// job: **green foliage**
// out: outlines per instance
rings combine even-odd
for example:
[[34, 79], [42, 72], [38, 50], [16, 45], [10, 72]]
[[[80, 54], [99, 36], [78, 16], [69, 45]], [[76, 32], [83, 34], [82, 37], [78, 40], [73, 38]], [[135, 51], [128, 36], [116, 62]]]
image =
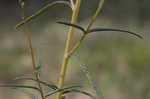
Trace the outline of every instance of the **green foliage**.
[[78, 25], [65, 22], [59, 21], [57, 23], [65, 25], [70, 26], [82, 31], [84, 33], [88, 32], [82, 27]]
[[15, 26], [16, 29], [27, 23], [32, 20], [36, 18], [48, 10], [48, 9], [57, 4], [64, 4], [68, 5], [70, 4], [66, 1], [55, 1], [53, 2], [48, 4], [39, 10], [34, 14], [28, 17], [19, 23]]
[[47, 82], [42, 81], [34, 79], [34, 78], [21, 77], [19, 77], [14, 80], [29, 80], [45, 85], [43, 86], [47, 86], [49, 88], [54, 89], [54, 90], [58, 88], [56, 85], [47, 83]]
[[87, 30], [82, 27], [78, 25], [65, 22], [63, 22], [60, 21], [56, 23], [67, 25], [67, 26], [71, 26], [80, 30], [84, 33], [87, 34], [94, 32], [100, 32], [107, 31], [105, 32], [110, 31], [121, 32], [130, 34], [135, 36], [141, 39], [142, 39], [144, 38], [140, 35], [136, 33], [126, 30], [117, 29], [107, 28], [95, 28], [88, 30]]
[[[65, 74], [67, 70], [67, 66], [70, 59], [73, 54], [79, 49], [81, 45], [83, 40], [87, 37], [88, 34], [91, 34], [95, 32], [113, 32], [111, 31], [117, 32], [121, 32], [125, 33], [130, 34], [137, 37], [141, 39], [143, 38], [142, 36], [136, 33], [126, 30], [117, 29], [107, 28], [109, 27], [103, 28], [100, 27], [96, 28], [91, 28], [95, 21], [97, 17], [101, 10], [105, 0], [101, 0], [98, 6], [98, 7], [86, 28], [83, 28], [82, 26], [72, 23], [77, 23], [78, 15], [80, 8], [80, 0], [76, 0], [76, 2], [72, 1], [74, 0], [68, 1], [70, 0], [66, 1], [58, 0], [60, 1], [54, 1], [48, 4], [42, 8], [40, 9], [32, 15], [26, 18], [19, 23], [17, 24], [15, 28], [17, 29], [31, 21], [41, 15], [45, 12], [50, 8], [57, 4], [64, 4], [68, 6], [72, 9], [73, 13], [71, 22], [66, 22], [58, 21], [57, 23], [71, 27], [69, 29], [68, 36], [67, 40], [66, 47], [63, 60], [65, 60], [62, 65], [62, 69], [60, 69], [64, 72], [61, 72], [60, 79], [61, 80], [58, 86], [56, 84], [50, 83], [40, 80], [40, 78], [39, 71], [41, 70], [41, 66], [37, 66], [36, 63], [33, 47], [32, 42], [30, 35], [28, 35], [28, 41], [30, 48], [33, 68], [33, 71], [35, 78], [25, 77], [19, 77], [14, 80], [19, 80], [32, 81], [37, 83], [38, 85], [39, 86], [29, 85], [21, 85], [23, 84], [17, 85], [13, 84], [7, 85], [4, 84], [0, 85], [0, 87], [9, 88], [18, 89], [23, 92], [29, 96], [33, 99], [37, 99], [39, 98], [30, 92], [23, 89], [31, 89], [35, 90], [39, 92], [41, 96], [41, 99], [45, 99], [50, 96], [54, 94], [58, 93], [58, 98], [55, 99], [59, 99], [61, 98], [65, 99], [65, 94], [72, 93], [79, 93], [88, 96], [92, 99], [97, 99], [97, 97], [88, 92], [85, 91], [81, 89], [83, 87], [81, 86], [70, 86], [64, 87], [64, 84]], [[95, 85], [90, 72], [87, 67], [83, 64], [80, 64], [80, 68], [85, 75], [88, 81], [94, 90], [95, 90], [97, 95], [99, 95], [100, 94], [97, 89]], [[75, 28], [82, 31], [83, 34], [74, 46], [71, 49], [70, 47], [73, 31], [74, 27]], [[24, 0], [19, 0], [19, 7], [23, 9], [25, 4]], [[45, 93], [45, 90], [41, 87], [47, 87], [51, 90], [47, 93]], [[103, 95], [102, 98], [104, 98]]]
[[53, 91], [48, 92], [45, 96], [46, 97], [48, 97], [59, 92], [65, 92], [63, 91], [74, 89], [81, 88], [81, 86], [68, 86], [70, 87], [59, 88]]
[[96, 97], [89, 93], [82, 90], [74, 89], [70, 89], [72, 90], [67, 90], [63, 92], [63, 94], [74, 93], [78, 93], [88, 96], [92, 99], [96, 99]]
[[40, 91], [40, 89], [34, 86], [24, 85], [7, 85], [1, 84], [0, 87], [9, 88], [19, 88], [32, 89], [39, 91]]

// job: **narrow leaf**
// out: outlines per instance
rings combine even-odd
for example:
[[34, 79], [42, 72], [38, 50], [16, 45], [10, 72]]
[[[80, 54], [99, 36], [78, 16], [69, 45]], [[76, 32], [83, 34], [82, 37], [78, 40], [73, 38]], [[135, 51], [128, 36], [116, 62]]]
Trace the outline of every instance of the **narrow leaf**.
[[50, 96], [56, 93], [60, 92], [71, 89], [81, 88], [81, 86], [68, 86], [70, 87], [60, 88], [53, 91], [48, 92], [45, 96], [46, 97]]
[[15, 79], [16, 80], [29, 80], [37, 82], [42, 84], [50, 88], [56, 90], [54, 89], [58, 89], [58, 87], [56, 85], [47, 83], [47, 82], [42, 81], [31, 78], [24, 77], [20, 77]]
[[135, 36], [141, 39], [142, 39], [144, 38], [140, 35], [136, 33], [130, 31], [117, 29], [105, 28], [96, 28], [89, 30], [88, 33], [96, 32], [107, 31], [114, 31], [127, 33]]
[[67, 4], [68, 6], [68, 2], [66, 1], [55, 1], [53, 2], [48, 4], [39, 10], [34, 14], [28, 17], [19, 23], [15, 26], [16, 29], [25, 24], [34, 19], [45, 12], [51, 7], [57, 4]]
[[75, 89], [70, 89], [72, 90], [67, 90], [62, 93], [65, 94], [66, 94], [74, 92], [78, 93], [83, 94], [90, 97], [92, 99], [96, 99], [96, 97], [89, 93], [81, 90]]
[[80, 30], [85, 33], [86, 33], [85, 29], [78, 25], [65, 22], [58, 21], [57, 23], [69, 26], [71, 26]]
[[33, 89], [39, 91], [40, 91], [40, 89], [34, 86], [24, 85], [0, 85], [0, 87], [9, 88], [20, 88]]

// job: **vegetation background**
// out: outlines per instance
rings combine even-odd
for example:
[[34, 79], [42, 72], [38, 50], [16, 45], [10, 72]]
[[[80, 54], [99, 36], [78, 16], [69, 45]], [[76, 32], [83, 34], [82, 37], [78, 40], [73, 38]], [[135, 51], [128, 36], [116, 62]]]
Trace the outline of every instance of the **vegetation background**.
[[[67, 85], [74, 84], [79, 84], [88, 85], [87, 81], [83, 73], [80, 71], [79, 66], [81, 64], [85, 64], [89, 69], [96, 83], [96, 85], [101, 91], [106, 99], [150, 99], [150, 46], [150, 36], [149, 32], [150, 28], [150, 12], [149, 14], [150, 6], [150, 0], [106, 0], [105, 5], [103, 9], [101, 14], [97, 20], [95, 26], [108, 27], [115, 28], [124, 29], [136, 32], [144, 36], [144, 41], [125, 34], [119, 34], [114, 32], [110, 33], [105, 32], [103, 33], [96, 33], [88, 37], [84, 42], [81, 47], [78, 51], [75, 56], [76, 59], [71, 60], [67, 74], [66, 83]], [[71, 10], [61, 5], [52, 8], [44, 14], [31, 22], [29, 23], [30, 27], [34, 48], [36, 55], [36, 59], [38, 64], [42, 66], [42, 76], [43, 80], [57, 82], [60, 70], [61, 61], [63, 54], [64, 47], [66, 36], [66, 32], [68, 27], [57, 24], [56, 21], [61, 20], [69, 22]], [[17, 0], [0, 0], [0, 67], [0, 83], [4, 83], [8, 84], [19, 83], [13, 80], [13, 79], [17, 77], [29, 75], [31, 74], [31, 62], [30, 57], [28, 53], [27, 47], [28, 47], [26, 35], [21, 32], [16, 31], [14, 27], [20, 20], [21, 22], [20, 16], [21, 11], [18, 5]], [[83, 26], [87, 23], [89, 19], [93, 14], [96, 8], [96, 6], [99, 0], [82, 0], [82, 7], [80, 12], [79, 23]], [[26, 0], [26, 12], [27, 16], [29, 16], [43, 6], [54, 0]], [[14, 91], [10, 89], [4, 89], [0, 88], [0, 99], [28, 99], [30, 98], [18, 91]], [[83, 96], [77, 95], [72, 95], [75, 97], [71, 99], [83, 99]], [[75, 33], [76, 39], [78, 39], [79, 33]]]

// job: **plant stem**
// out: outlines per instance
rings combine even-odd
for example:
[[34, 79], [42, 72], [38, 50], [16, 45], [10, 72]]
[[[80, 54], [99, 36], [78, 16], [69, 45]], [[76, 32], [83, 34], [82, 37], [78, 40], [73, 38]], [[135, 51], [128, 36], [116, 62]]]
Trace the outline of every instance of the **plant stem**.
[[[33, 72], [35, 76], [36, 80], [40, 80], [40, 76], [39, 73], [38, 73], [35, 71], [37, 66], [36, 67], [35, 57], [32, 45], [32, 41], [30, 35], [28, 35], [28, 39], [29, 47], [31, 55], [32, 63], [33, 68]], [[40, 94], [42, 99], [46, 99], [45, 98], [44, 94], [43, 89], [40, 83], [37, 83], [40, 90]]]
[[76, 44], [71, 50], [69, 53], [69, 57], [71, 57], [74, 53], [80, 46], [86, 36], [86, 34], [83, 34], [79, 40]]
[[[69, 60], [69, 58], [70, 58], [68, 54], [70, 50], [72, 42], [73, 37], [74, 29], [73, 27], [69, 27], [69, 29], [67, 37], [66, 45], [64, 53], [63, 62], [62, 63], [60, 76], [58, 86], [59, 88], [63, 88], [64, 86], [64, 82], [66, 74], [68, 64]], [[73, 9], [72, 17], [71, 22], [72, 24], [76, 24], [77, 22], [79, 12], [80, 8], [81, 0], [76, 0], [75, 7]], [[61, 93], [59, 93], [56, 95], [56, 99], [61, 99]]]
[[72, 0], [70, 0], [72, 8], [73, 10], [74, 8], [74, 1]]
[[[96, 20], [96, 19], [98, 16], [104, 4], [105, 0], [100, 0], [98, 7], [96, 10], [95, 14], [94, 14], [89, 23], [87, 26], [86, 31], [88, 31], [92, 26]], [[77, 49], [80, 48], [81, 45], [87, 34], [88, 33], [83, 33], [83, 34], [80, 39], [79, 39], [75, 45], [71, 50], [69, 54], [69, 56], [71, 56], [75, 53], [73, 52], [76, 52]]]
[[104, 4], [105, 0], [100, 0], [98, 7], [94, 15], [91, 19], [88, 25], [87, 26], [86, 30], [89, 30], [92, 26], [96, 20], [96, 19], [98, 16], [100, 12], [101, 11]]
[[[35, 57], [33, 49], [31, 37], [28, 29], [28, 26], [25, 26], [23, 31], [27, 34], [27, 36], [29, 47], [31, 58], [32, 62], [33, 72], [35, 76], [36, 80], [40, 80], [40, 76], [36, 71], [35, 73], [36, 68], [36, 64]], [[45, 99], [44, 93], [42, 87], [40, 83], [38, 83], [39, 91], [40, 91], [41, 99]], [[25, 18], [25, 11], [24, 7], [20, 7], [22, 8], [22, 17], [21, 17], [23, 21]]]

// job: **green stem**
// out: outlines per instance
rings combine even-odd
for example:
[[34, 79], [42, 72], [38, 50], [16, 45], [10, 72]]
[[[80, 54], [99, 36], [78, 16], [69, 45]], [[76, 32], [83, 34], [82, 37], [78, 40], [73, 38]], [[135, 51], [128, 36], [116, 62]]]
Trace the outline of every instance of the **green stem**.
[[96, 20], [96, 19], [98, 16], [100, 12], [101, 11], [104, 4], [105, 0], [100, 0], [98, 7], [94, 15], [91, 19], [88, 25], [87, 26], [86, 30], [89, 30], [92, 26]]
[[[95, 13], [87, 26], [86, 31], [88, 31], [92, 26], [96, 20], [96, 19], [98, 16], [104, 4], [105, 0], [100, 0], [98, 7]], [[81, 37], [77, 42], [74, 47], [73, 47], [69, 53], [69, 56], [71, 56], [75, 53], [78, 48], [80, 48], [81, 45], [87, 34], [85, 33], [83, 33], [83, 35]]]
[[[68, 55], [69, 52], [72, 44], [73, 35], [74, 31], [74, 28], [72, 27], [70, 27], [68, 32], [66, 44], [64, 55], [62, 64], [61, 68], [61, 72], [58, 85], [59, 88], [63, 88], [64, 86], [64, 81], [66, 76], [66, 72], [67, 70], [68, 64], [70, 57]], [[75, 7], [73, 9], [72, 17], [71, 22], [72, 24], [76, 24], [77, 22], [79, 12], [81, 1], [82, 0], [76, 0]], [[56, 95], [56, 99], [61, 99], [61, 97], [62, 93], [60, 92]]]
[[86, 36], [86, 34], [83, 34], [80, 39], [72, 49], [69, 53], [69, 57], [71, 57], [74, 53], [80, 46]]

